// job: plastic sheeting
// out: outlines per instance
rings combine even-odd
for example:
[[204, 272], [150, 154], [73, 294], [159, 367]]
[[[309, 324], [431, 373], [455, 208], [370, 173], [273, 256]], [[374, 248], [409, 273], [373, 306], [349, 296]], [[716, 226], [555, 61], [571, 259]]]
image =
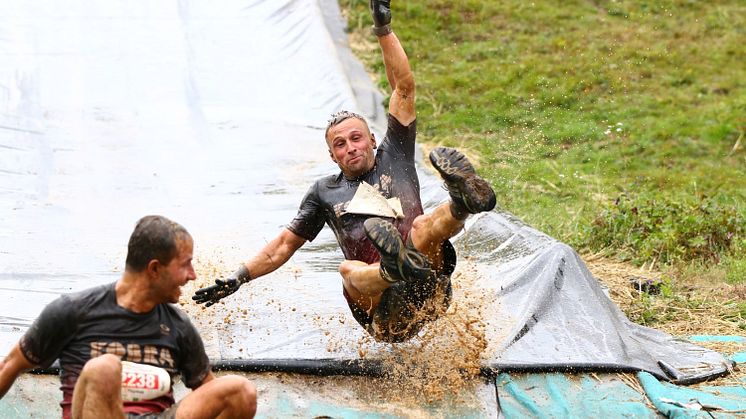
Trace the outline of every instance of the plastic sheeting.
[[697, 389], [682, 388], [666, 383], [661, 383], [648, 373], [640, 372], [637, 376], [648, 397], [658, 411], [667, 417], [672, 418], [742, 418], [746, 413], [746, 389], [743, 385], [731, 386], [703, 386]]
[[717, 353], [659, 331], [632, 323], [605, 294], [599, 283], [572, 249], [510, 217], [492, 213], [479, 218], [457, 242], [467, 247], [464, 253], [476, 259], [485, 279], [481, 284], [497, 293], [500, 300], [511, 302], [501, 306], [509, 329], [507, 335], [503, 328], [492, 329], [491, 341], [503, 340], [490, 364], [496, 370], [614, 371], [645, 370], [660, 378], [684, 384], [698, 382], [714, 375], [724, 374], [733, 363]]
[[654, 409], [650, 409], [645, 395], [630, 387], [615, 374], [604, 374], [598, 375], [582, 374], [569, 376], [565, 374], [512, 374], [502, 373], [496, 379], [497, 390], [501, 415], [506, 419], [539, 418], [647, 418], [654, 419], [660, 417]]
[[746, 412], [746, 389], [742, 386], [700, 386], [696, 389], [680, 387], [669, 383], [661, 383], [649, 373], [641, 372], [637, 374], [639, 386], [629, 374], [624, 379], [618, 374], [500, 374], [496, 381], [501, 416], [507, 419], [532, 417], [545, 418], [587, 417], [682, 418], [730, 418], [743, 417]]
[[[234, 271], [236, 264], [256, 251], [291, 219], [306, 188], [317, 177], [334, 171], [322, 137], [327, 115], [344, 108], [369, 114], [379, 136], [383, 128], [379, 96], [348, 52], [336, 3], [323, 0], [236, 0], [213, 3], [184, 0], [173, 2], [3, 1], [0, 5], [0, 219], [0, 337], [0, 351], [5, 353], [47, 303], [60, 294], [115, 280], [122, 268], [127, 238], [137, 218], [150, 213], [160, 213], [184, 224], [196, 239], [196, 257], [211, 275]], [[720, 355], [630, 323], [606, 297], [572, 250], [505, 214], [491, 213], [474, 220], [456, 243], [461, 254], [473, 256], [482, 279], [474, 287], [490, 302], [485, 309], [489, 343], [484, 367], [494, 369], [642, 369], [662, 378], [692, 379], [722, 373], [727, 362]], [[365, 341], [365, 334], [349, 314], [336, 270], [342, 258], [331, 233], [327, 230], [305, 247], [284, 268], [247, 286], [218, 306], [202, 311], [186, 305], [197, 321], [213, 360], [262, 369], [297, 369], [315, 373], [375, 371], [376, 359], [392, 347]], [[430, 208], [446, 197], [436, 178], [422, 171], [423, 201]], [[672, 366], [669, 376], [659, 365]]]
[[[0, 351], [4, 354], [47, 303], [60, 294], [116, 280], [123, 265], [127, 240], [136, 220], [145, 214], [161, 213], [185, 225], [196, 239], [195, 256], [202, 265], [226, 261], [215, 270], [228, 272], [273, 237], [294, 214], [310, 180], [334, 170], [322, 136], [328, 115], [341, 108], [366, 111], [380, 94], [352, 85], [357, 76], [348, 51], [339, 45], [337, 31], [330, 31], [323, 14], [337, 11], [335, 3], [322, 7], [317, 1], [223, 1], [218, 4], [187, 0], [168, 2], [102, 2], [9, 1], [0, 3], [0, 266]], [[274, 283], [271, 287], [311, 289], [319, 282], [320, 303], [338, 307], [342, 303], [332, 234], [326, 232], [292, 261], [306, 269], [303, 284]], [[300, 294], [300, 302], [315, 295]], [[287, 269], [275, 277], [286, 278]]]

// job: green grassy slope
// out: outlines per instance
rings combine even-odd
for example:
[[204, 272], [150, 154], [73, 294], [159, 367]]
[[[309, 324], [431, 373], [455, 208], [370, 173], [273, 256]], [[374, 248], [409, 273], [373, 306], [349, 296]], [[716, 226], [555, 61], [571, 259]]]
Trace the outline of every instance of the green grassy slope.
[[[528, 2], [517, 0], [410, 0], [393, 2], [393, 27], [408, 53], [416, 77], [419, 141], [460, 147], [479, 160], [480, 172], [494, 184], [501, 206], [537, 228], [582, 250], [603, 251], [638, 264], [647, 263], [663, 268], [685, 264], [694, 275], [716, 268], [731, 282], [746, 281], [746, 105], [746, 4], [742, 1], [606, 1]], [[373, 43], [367, 0], [340, 0], [352, 30]], [[372, 72], [380, 74], [382, 90], [388, 91], [380, 55], [375, 48], [358, 48], [358, 54]]]

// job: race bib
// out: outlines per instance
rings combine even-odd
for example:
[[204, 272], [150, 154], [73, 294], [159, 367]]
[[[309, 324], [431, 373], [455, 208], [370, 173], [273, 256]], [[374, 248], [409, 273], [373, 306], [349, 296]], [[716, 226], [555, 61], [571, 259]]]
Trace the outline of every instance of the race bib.
[[171, 381], [168, 372], [164, 369], [149, 365], [139, 364], [122, 360], [122, 377], [121, 396], [123, 401], [128, 402], [134, 402], [146, 400], [150, 400], [169, 394]]

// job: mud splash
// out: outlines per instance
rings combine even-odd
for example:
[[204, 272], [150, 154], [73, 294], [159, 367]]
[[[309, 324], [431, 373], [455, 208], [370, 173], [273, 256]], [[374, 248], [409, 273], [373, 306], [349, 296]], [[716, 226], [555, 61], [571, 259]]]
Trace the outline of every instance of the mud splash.
[[480, 371], [484, 360], [491, 355], [487, 353], [488, 343], [485, 335], [484, 310], [487, 306], [493, 308], [497, 303], [496, 298], [485, 293], [474, 285], [479, 281], [480, 275], [471, 261], [463, 259], [452, 277], [453, 299], [449, 308], [434, 321], [425, 326], [418, 336], [407, 342], [388, 345], [385, 350], [373, 350], [374, 342], [371, 336], [358, 341], [358, 353], [363, 358], [379, 360], [383, 365], [383, 376], [372, 379], [371, 385], [359, 390], [368, 393], [374, 387], [379, 397], [406, 405], [438, 404], [442, 403], [470, 405], [478, 401], [472, 400], [475, 386], [480, 382]]

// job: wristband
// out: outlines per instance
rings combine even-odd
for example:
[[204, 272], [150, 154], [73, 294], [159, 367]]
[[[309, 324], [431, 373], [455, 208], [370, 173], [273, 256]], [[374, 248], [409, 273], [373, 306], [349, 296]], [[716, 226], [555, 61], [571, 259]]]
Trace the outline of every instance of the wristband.
[[387, 25], [379, 26], [381, 27], [375, 26], [373, 27], [373, 31], [376, 36], [381, 37], [386, 35], [392, 32], [391, 25], [389, 24], [385, 24]]
[[252, 279], [250, 273], [248, 269], [243, 263], [240, 267], [234, 274], [237, 280], [242, 284], [248, 282]]

